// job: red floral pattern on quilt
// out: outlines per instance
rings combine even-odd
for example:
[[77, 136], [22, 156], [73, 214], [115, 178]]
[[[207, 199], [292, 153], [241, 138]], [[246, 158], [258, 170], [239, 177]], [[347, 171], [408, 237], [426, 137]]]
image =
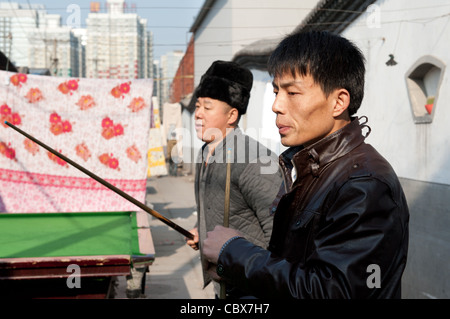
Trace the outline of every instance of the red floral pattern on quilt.
[[122, 80], [50, 77], [0, 71], [0, 82], [10, 84], [0, 86], [0, 117], [2, 121], [0, 128], [0, 210], [7, 212], [50, 212], [134, 210], [139, 209], [107, 188], [4, 124], [5, 120], [15, 125], [94, 173], [141, 201], [145, 201], [147, 170], [147, 152], [150, 128], [153, 79]]

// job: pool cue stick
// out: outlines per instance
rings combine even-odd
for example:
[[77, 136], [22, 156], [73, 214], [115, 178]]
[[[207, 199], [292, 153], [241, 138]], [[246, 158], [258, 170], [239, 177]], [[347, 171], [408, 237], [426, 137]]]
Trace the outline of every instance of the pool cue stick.
[[7, 121], [4, 123], [18, 132], [63, 160], [76, 168], [89, 176], [98, 182], [102, 184], [108, 188], [145, 211], [156, 218], [163, 222], [170, 227], [190, 239], [194, 238], [193, 234], [163, 216], [154, 210], [147, 206], [142, 203], [108, 182], [81, 166], [65, 156], [56, 151], [40, 141], [15, 126]]
[[[223, 223], [224, 227], [229, 227], [229, 222], [230, 200], [230, 190], [231, 168], [231, 151], [230, 148], [227, 152], [226, 180], [225, 193], [224, 215]], [[220, 294], [219, 298], [222, 299], [226, 299], [226, 286], [225, 282], [221, 281], [220, 284]]]

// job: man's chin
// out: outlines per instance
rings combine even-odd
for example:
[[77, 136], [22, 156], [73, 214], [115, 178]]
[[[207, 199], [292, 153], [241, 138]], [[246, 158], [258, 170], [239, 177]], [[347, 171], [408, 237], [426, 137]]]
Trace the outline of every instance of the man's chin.
[[212, 140], [212, 139], [205, 136], [200, 132], [197, 132], [197, 138], [206, 143], [210, 143]]
[[201, 130], [196, 130], [196, 132], [197, 138], [203, 141], [203, 134]]
[[286, 147], [290, 147], [292, 146], [287, 137], [283, 136], [280, 136], [280, 141], [282, 145]]

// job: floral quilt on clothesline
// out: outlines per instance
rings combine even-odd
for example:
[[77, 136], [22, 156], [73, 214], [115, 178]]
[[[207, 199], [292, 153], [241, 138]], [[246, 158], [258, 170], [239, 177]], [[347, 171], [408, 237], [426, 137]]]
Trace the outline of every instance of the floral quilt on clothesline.
[[39, 140], [140, 201], [145, 202], [147, 167], [147, 153], [150, 128], [153, 80], [149, 79], [126, 80], [112, 79], [63, 78], [23, 74], [0, 71], [0, 212], [70, 212], [136, 210], [137, 207], [99, 183], [17, 132], [4, 123], [8, 121]]

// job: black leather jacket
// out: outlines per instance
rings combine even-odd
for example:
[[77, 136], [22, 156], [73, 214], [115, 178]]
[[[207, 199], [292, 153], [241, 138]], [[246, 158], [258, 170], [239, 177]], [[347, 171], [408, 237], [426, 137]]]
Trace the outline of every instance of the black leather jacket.
[[[306, 148], [289, 149], [280, 156], [280, 165], [284, 172], [286, 190], [279, 201], [274, 219], [273, 231], [268, 251], [241, 238], [233, 241], [225, 247], [218, 260], [218, 274], [253, 296], [268, 298], [401, 298], [401, 279], [407, 260], [409, 212], [403, 191], [395, 173], [387, 161], [371, 146], [365, 143], [362, 128], [367, 126], [353, 118], [350, 124]], [[293, 184], [291, 177], [293, 164], [298, 176]]]

